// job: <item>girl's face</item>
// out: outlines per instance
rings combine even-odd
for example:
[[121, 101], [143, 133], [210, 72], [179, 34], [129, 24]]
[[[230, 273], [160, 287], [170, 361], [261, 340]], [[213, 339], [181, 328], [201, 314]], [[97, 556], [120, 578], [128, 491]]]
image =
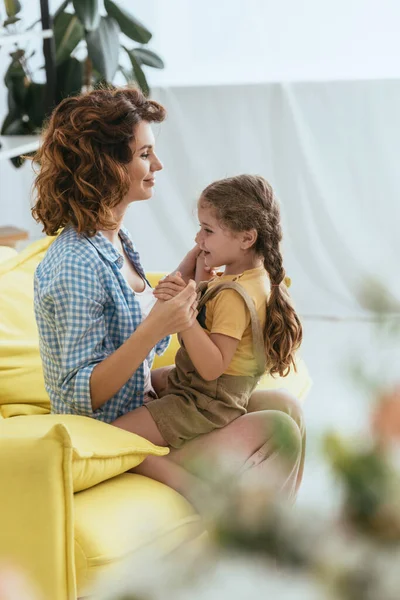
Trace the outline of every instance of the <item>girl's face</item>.
[[213, 211], [211, 206], [206, 203], [199, 202], [198, 209], [198, 216], [200, 225], [200, 229], [196, 236], [195, 241], [204, 253], [205, 261], [206, 266], [211, 268], [220, 267], [224, 265], [228, 267], [236, 264], [242, 261], [244, 252], [242, 234], [233, 233], [227, 228], [221, 226]]
[[135, 201], [148, 199], [152, 197], [155, 183], [155, 175], [157, 171], [161, 170], [163, 166], [154, 151], [155, 143], [154, 135], [149, 122], [143, 121], [135, 127], [135, 140], [131, 143], [131, 148], [133, 152], [133, 158], [128, 168], [131, 184], [127, 194], [124, 200], [128, 203]]

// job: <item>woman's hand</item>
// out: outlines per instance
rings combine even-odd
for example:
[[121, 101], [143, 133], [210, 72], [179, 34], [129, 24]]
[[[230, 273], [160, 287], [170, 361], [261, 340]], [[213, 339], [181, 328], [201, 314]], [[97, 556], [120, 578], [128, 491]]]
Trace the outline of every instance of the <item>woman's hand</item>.
[[159, 339], [171, 334], [184, 331], [192, 326], [196, 320], [197, 314], [197, 300], [196, 285], [194, 281], [190, 280], [186, 287], [180, 291], [177, 295], [168, 301], [158, 300], [142, 324], [151, 325], [160, 333]]
[[180, 272], [178, 271], [166, 276], [158, 282], [158, 284], [153, 291], [154, 295], [157, 299], [167, 301], [173, 298], [181, 291], [186, 288], [187, 284], [182, 277]]

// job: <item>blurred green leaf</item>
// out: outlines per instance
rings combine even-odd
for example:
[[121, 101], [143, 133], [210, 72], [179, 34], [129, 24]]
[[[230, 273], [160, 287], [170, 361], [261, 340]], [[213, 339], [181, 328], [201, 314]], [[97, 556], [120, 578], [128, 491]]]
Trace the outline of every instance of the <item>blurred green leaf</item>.
[[7, 27], [9, 25], [14, 24], [22, 19], [16, 16], [13, 16], [8, 18], [3, 22], [3, 27]]
[[21, 5], [19, 1], [20, 0], [4, 0], [4, 3], [6, 11], [7, 17], [12, 17], [19, 13], [21, 9]]
[[121, 72], [125, 79], [127, 83], [129, 83], [133, 81], [135, 81], [135, 76], [134, 78], [133, 70], [129, 70], [124, 67], [125, 66], [119, 65], [119, 71]]
[[59, 64], [68, 59], [77, 45], [84, 38], [84, 29], [77, 16], [63, 11], [54, 22], [54, 35], [56, 51], [56, 64]]
[[118, 68], [119, 50], [120, 45], [119, 40], [120, 29], [118, 23], [113, 19], [109, 17], [102, 17], [98, 29], [92, 32], [86, 33], [86, 38], [89, 56], [93, 63], [94, 68], [104, 77], [107, 82], [111, 83]]
[[10, 158], [10, 162], [15, 166], [13, 167], [19, 168], [25, 163], [25, 159], [21, 156], [17, 156], [19, 157], [14, 157]]
[[32, 129], [40, 129], [45, 117], [45, 96], [46, 88], [45, 84], [32, 82], [27, 89], [27, 92], [25, 102], [25, 110], [29, 118]]
[[57, 82], [56, 97], [56, 102], [57, 104], [64, 98], [81, 92], [83, 77], [83, 63], [75, 58], [70, 57], [57, 67], [57, 71], [56, 78]]
[[5, 133], [8, 129], [8, 128], [12, 123], [18, 119], [18, 114], [12, 113], [14, 112], [9, 112], [6, 116], [2, 124], [0, 132], [0, 135], [5, 135]]
[[165, 66], [163, 60], [155, 53], [151, 51], [144, 48], [135, 48], [132, 50], [139, 64], [143, 64], [154, 68], [163, 69]]
[[[61, 4], [56, 11], [53, 16], [53, 24], [56, 19], [57, 21], [58, 16], [65, 11], [65, 8], [69, 5], [70, 1], [71, 0], [64, 0]], [[40, 18], [39, 21], [40, 23]]]
[[121, 30], [126, 36], [133, 40], [143, 44], [148, 43], [152, 36], [151, 32], [140, 22], [128, 12], [115, 4], [112, 0], [105, 0], [104, 3], [105, 8], [109, 16], [114, 18], [118, 23]]
[[[11, 100], [21, 112], [24, 106], [27, 88], [27, 81], [24, 70], [19, 60], [12, 60], [12, 61], [5, 74], [4, 80], [9, 92], [9, 108], [11, 108]], [[20, 53], [15, 53], [14, 56], [20, 56]]]
[[72, 0], [75, 12], [86, 31], [93, 31], [99, 27], [100, 21], [99, 5], [98, 0]]
[[127, 53], [130, 59], [132, 66], [134, 78], [138, 84], [145, 96], [149, 96], [149, 87], [146, 78], [140, 65], [136, 58], [133, 50], [129, 50], [125, 46], [124, 49]]
[[3, 127], [1, 133], [3, 135], [28, 135], [31, 131], [29, 126], [22, 118], [18, 118], [6, 124], [8, 125]]

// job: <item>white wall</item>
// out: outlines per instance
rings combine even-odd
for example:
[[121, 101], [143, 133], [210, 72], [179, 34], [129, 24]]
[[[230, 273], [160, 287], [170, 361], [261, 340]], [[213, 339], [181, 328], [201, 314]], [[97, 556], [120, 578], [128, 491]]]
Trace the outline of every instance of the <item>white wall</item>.
[[130, 3], [137, 14], [151, 24], [155, 35], [152, 44], [166, 58], [167, 70], [156, 74], [155, 83], [166, 85], [186, 85], [281, 81], [323, 81], [348, 79], [391, 78], [400, 76], [400, 38], [399, 34], [400, 4], [397, 0], [258, 0], [203, 0], [199, 2], [184, 0], [147, 0], [140, 2], [126, 2], [127, 7]]

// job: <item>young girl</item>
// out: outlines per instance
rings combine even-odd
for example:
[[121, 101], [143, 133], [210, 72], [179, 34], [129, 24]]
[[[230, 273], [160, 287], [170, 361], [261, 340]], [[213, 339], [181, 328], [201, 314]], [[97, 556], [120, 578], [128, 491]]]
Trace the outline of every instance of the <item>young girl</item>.
[[[267, 371], [272, 374], [286, 375], [295, 364], [294, 357], [302, 338], [301, 324], [292, 306], [285, 282], [285, 275], [280, 247], [282, 236], [279, 207], [271, 187], [266, 180], [258, 176], [243, 175], [214, 182], [204, 190], [198, 203], [200, 230], [195, 239], [202, 252], [205, 267], [209, 270], [225, 265], [225, 272], [199, 284], [200, 300], [198, 306], [198, 317], [194, 324], [180, 334], [181, 347], [176, 356], [175, 368], [170, 371], [167, 385], [158, 398], [144, 404], [151, 417], [143, 415], [148, 426], [137, 432], [157, 443], [179, 448], [188, 440], [226, 425], [246, 412], [248, 401], [261, 376]], [[154, 292], [159, 300], [167, 300], [182, 291], [187, 285], [178, 273], [163, 279]]]

